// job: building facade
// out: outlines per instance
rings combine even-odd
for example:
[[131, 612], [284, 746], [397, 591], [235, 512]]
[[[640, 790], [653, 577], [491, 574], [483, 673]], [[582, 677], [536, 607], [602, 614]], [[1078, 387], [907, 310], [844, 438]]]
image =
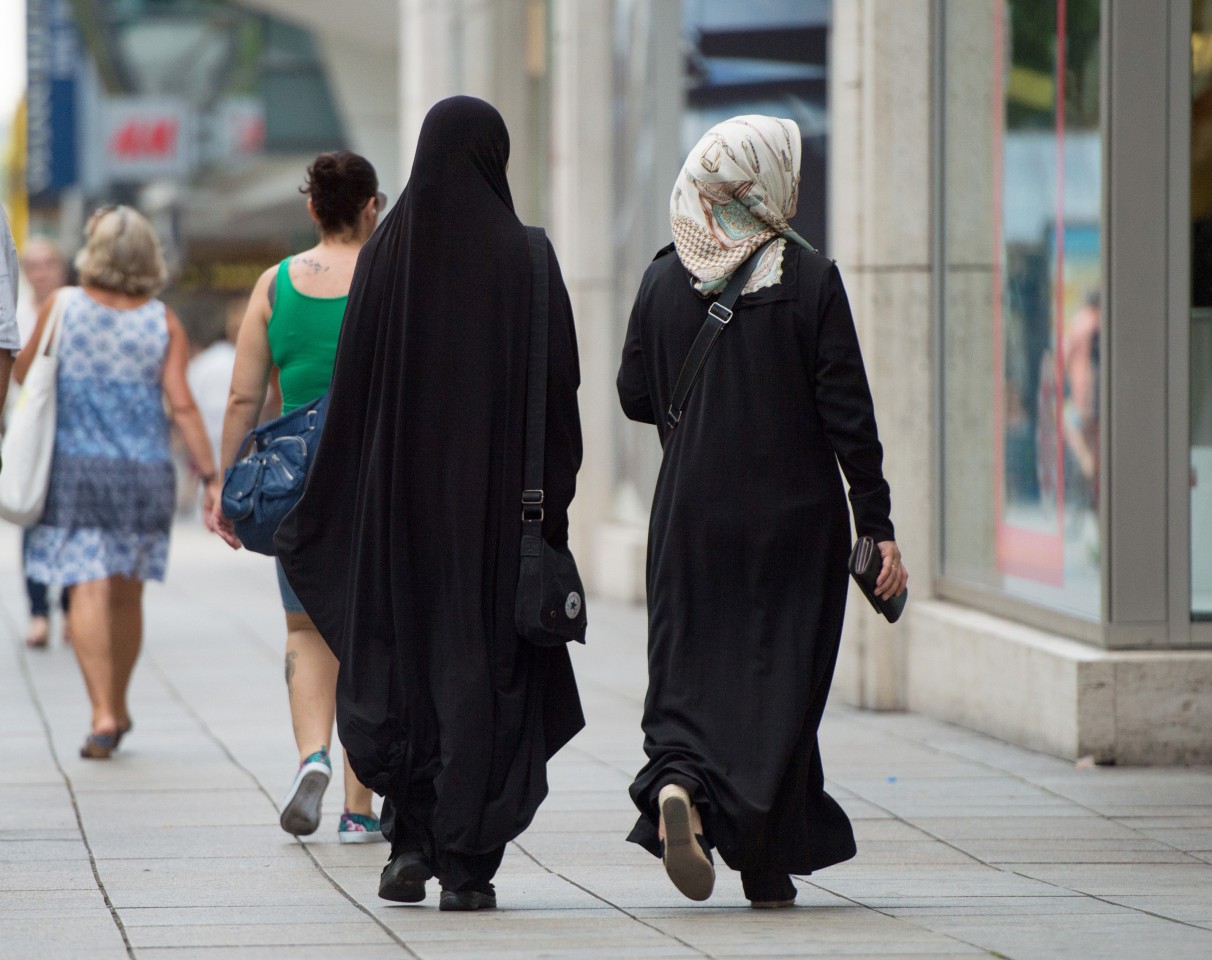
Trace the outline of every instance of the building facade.
[[[630, 299], [648, 258], [667, 240], [667, 195], [686, 148], [715, 116], [701, 85], [732, 70], [772, 71], [768, 85], [717, 103], [721, 110], [791, 111], [828, 157], [818, 194], [823, 248], [842, 268], [853, 303], [886, 449], [898, 535], [913, 580], [907, 616], [891, 628], [853, 596], [834, 695], [867, 708], [919, 710], [1057, 755], [1125, 763], [1212, 761], [1212, 6], [1209, 0], [850, 0], [729, 4], [733, 18], [695, 0], [387, 0], [357, 5], [375, 35], [375, 78], [367, 78], [320, 0], [247, 0], [248, 5], [305, 22], [332, 51], [338, 105], [354, 147], [382, 149], [387, 119], [367, 101], [393, 69], [401, 183], [421, 120], [435, 99], [463, 91], [497, 103], [514, 138], [511, 181], [522, 218], [549, 226], [578, 317], [586, 455], [573, 521], [573, 549], [599, 594], [642, 600], [646, 510], [660, 455], [653, 432], [622, 421], [613, 383]], [[815, 72], [814, 37], [827, 55], [828, 71]]]

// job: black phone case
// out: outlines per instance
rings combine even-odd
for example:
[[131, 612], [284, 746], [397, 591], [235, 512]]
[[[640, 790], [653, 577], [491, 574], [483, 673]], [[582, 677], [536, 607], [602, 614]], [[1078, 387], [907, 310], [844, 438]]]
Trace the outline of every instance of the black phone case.
[[852, 578], [876, 611], [882, 615], [891, 623], [895, 623], [900, 617], [907, 601], [908, 589], [904, 589], [900, 594], [885, 601], [875, 595], [876, 584], [882, 565], [882, 556], [874, 540], [869, 535], [858, 538], [850, 557], [849, 567]]

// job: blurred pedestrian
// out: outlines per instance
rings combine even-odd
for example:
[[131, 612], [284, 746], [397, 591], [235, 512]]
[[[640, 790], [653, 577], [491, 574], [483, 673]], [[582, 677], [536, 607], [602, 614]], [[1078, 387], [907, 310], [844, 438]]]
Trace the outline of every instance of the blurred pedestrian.
[[[328, 418], [303, 498], [279, 529], [278, 541], [289, 578], [340, 660], [338, 719], [341, 739], [359, 776], [384, 796], [384, 827], [393, 849], [380, 881], [379, 896], [408, 903], [425, 899], [425, 881], [436, 873], [442, 887], [441, 910], [495, 908], [494, 876], [507, 844], [528, 826], [547, 791], [546, 761], [582, 727], [583, 719], [568, 651], [524, 642], [515, 625], [521, 527], [525, 402], [531, 319], [529, 234], [514, 212], [506, 171], [510, 140], [500, 113], [482, 100], [456, 96], [434, 105], [423, 122], [408, 185], [359, 260], [334, 375]], [[576, 394], [579, 378], [572, 314], [556, 258], [547, 245], [550, 288], [543, 539], [566, 551], [568, 514], [582, 453]]]
[[[36, 324], [38, 315], [54, 294], [67, 282], [68, 270], [67, 260], [57, 246], [45, 237], [34, 237], [27, 242], [21, 256], [21, 266], [32, 292], [32, 298], [18, 305], [17, 317], [22, 347], [28, 342]], [[50, 635], [50, 617], [49, 586], [26, 576], [25, 580], [30, 619], [25, 638], [26, 646], [33, 648], [46, 648]], [[67, 622], [70, 605], [70, 590], [60, 587], [60, 606], [64, 615], [63, 636], [65, 642], [70, 643], [70, 628]], [[22, 556], [23, 560], [29, 536], [29, 529], [23, 531]]]
[[[386, 198], [379, 192], [376, 172], [368, 160], [350, 151], [319, 154], [307, 171], [307, 209], [319, 227], [320, 243], [266, 271], [255, 284], [239, 334], [222, 439], [224, 469], [235, 462], [246, 434], [259, 420], [272, 374], [276, 367], [284, 414], [305, 405], [328, 391], [340, 332], [359, 251], [373, 232]], [[322, 797], [332, 775], [329, 751], [335, 715], [338, 663], [276, 561], [279, 588], [286, 621], [285, 673], [295, 738], [299, 753], [299, 767], [282, 805], [281, 828], [294, 835], [310, 835], [320, 826]], [[344, 811], [337, 829], [343, 843], [383, 840], [380, 823], [373, 813], [371, 792], [354, 774], [345, 758]], [[231, 522], [223, 517], [216, 502], [209, 523], [232, 547], [240, 547]], [[316, 571], [323, 576], [331, 575], [331, 558], [319, 558]]]
[[[132, 726], [127, 697], [128, 686], [141, 647], [143, 582], [164, 579], [174, 501], [174, 478], [169, 451], [169, 426], [164, 399], [188, 446], [212, 498], [219, 494], [214, 465], [202, 422], [186, 382], [188, 338], [176, 315], [155, 297], [166, 281], [165, 263], [154, 230], [142, 215], [127, 206], [106, 206], [94, 213], [86, 226], [86, 244], [75, 260], [82, 286], [64, 288], [55, 296], [64, 298], [59, 347], [55, 449], [45, 513], [30, 532], [25, 558], [28, 575], [37, 581], [70, 585], [72, 638], [92, 706], [91, 731], [80, 751], [83, 758], [108, 758]], [[49, 302], [38, 315], [35, 331], [17, 359], [17, 378], [25, 378], [52, 307]]]
[[14, 355], [20, 347], [19, 331], [17, 322], [18, 292], [18, 256], [6, 213], [0, 206], [0, 413], [2, 413], [7, 395]]
[[230, 301], [227, 305], [224, 335], [203, 349], [189, 361], [188, 381], [203, 418], [217, 463], [222, 463], [221, 448], [222, 432], [235, 362], [238, 332], [248, 305], [247, 297]]
[[[642, 723], [648, 760], [630, 789], [640, 816], [629, 838], [661, 858], [674, 885], [690, 899], [705, 900], [714, 886], [713, 846], [740, 877], [754, 907], [791, 906], [796, 892], [789, 874], [806, 874], [849, 858], [856, 852], [847, 815], [825, 791], [817, 737], [839, 646], [848, 581], [850, 527], [838, 464], [847, 478], [857, 532], [878, 540], [883, 562], [876, 593], [897, 596], [907, 580], [894, 537], [873, 407], [846, 294], [834, 262], [812, 251], [788, 226], [798, 197], [801, 138], [793, 121], [747, 115], [714, 126], [692, 150], [673, 188], [670, 215], [674, 242], [660, 252], [644, 274], [631, 316], [617, 383], [623, 410], [630, 419], [656, 424], [664, 453], [651, 512], [648, 563], [649, 683]], [[679, 419], [668, 415], [676, 381], [711, 305], [735, 272], [771, 239], [756, 265]]]

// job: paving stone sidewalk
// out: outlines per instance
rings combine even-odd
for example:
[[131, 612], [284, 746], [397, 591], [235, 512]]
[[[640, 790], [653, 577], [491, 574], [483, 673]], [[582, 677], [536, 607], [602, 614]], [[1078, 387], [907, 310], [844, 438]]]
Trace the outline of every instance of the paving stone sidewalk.
[[530, 830], [510, 847], [497, 880], [500, 910], [472, 915], [439, 913], [434, 889], [423, 906], [391, 905], [375, 896], [386, 846], [337, 844], [340, 788], [330, 789], [320, 833], [301, 844], [279, 830], [277, 805], [296, 765], [282, 674], [283, 630], [272, 565], [265, 558], [233, 553], [194, 525], [176, 530], [169, 582], [147, 588], [145, 649], [131, 699], [136, 727], [113, 762], [82, 761], [76, 755], [87, 724], [84, 690], [70, 649], [26, 652], [19, 641], [25, 620], [15, 530], [0, 533], [0, 960], [135, 959], [150, 960], [571, 958], [977, 957], [1206, 959], [1212, 956], [1212, 768], [1085, 769], [913, 715], [879, 715], [832, 707], [821, 736], [832, 791], [854, 820], [860, 850], [855, 860], [799, 881], [797, 908], [773, 913], [749, 910], [736, 875], [724, 869], [709, 904], [691, 904], [675, 892], [655, 860], [623, 839], [634, 817], [625, 789], [642, 760], [639, 724], [644, 684], [644, 617], [633, 607], [594, 603], [589, 646], [573, 651], [589, 725], [551, 766], [551, 794]]

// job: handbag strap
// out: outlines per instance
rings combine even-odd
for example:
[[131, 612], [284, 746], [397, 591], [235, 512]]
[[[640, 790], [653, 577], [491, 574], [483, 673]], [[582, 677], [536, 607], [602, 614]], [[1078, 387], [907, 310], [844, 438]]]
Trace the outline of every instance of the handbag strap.
[[689, 396], [701, 373], [708, 355], [718, 338], [733, 317], [733, 307], [766, 249], [780, 237], [776, 236], [759, 246], [733, 273], [722, 294], [708, 308], [706, 320], [700, 329], [680, 371], [666, 416], [666, 422], [670, 430], [678, 425]]
[[545, 446], [548, 345], [549, 278], [546, 234], [543, 228], [527, 226], [527, 230], [532, 282], [531, 322], [527, 387], [523, 490], [521, 498], [523, 527], [522, 553], [538, 548], [537, 541], [528, 545], [527, 540], [540, 535], [544, 501], [543, 478]]

